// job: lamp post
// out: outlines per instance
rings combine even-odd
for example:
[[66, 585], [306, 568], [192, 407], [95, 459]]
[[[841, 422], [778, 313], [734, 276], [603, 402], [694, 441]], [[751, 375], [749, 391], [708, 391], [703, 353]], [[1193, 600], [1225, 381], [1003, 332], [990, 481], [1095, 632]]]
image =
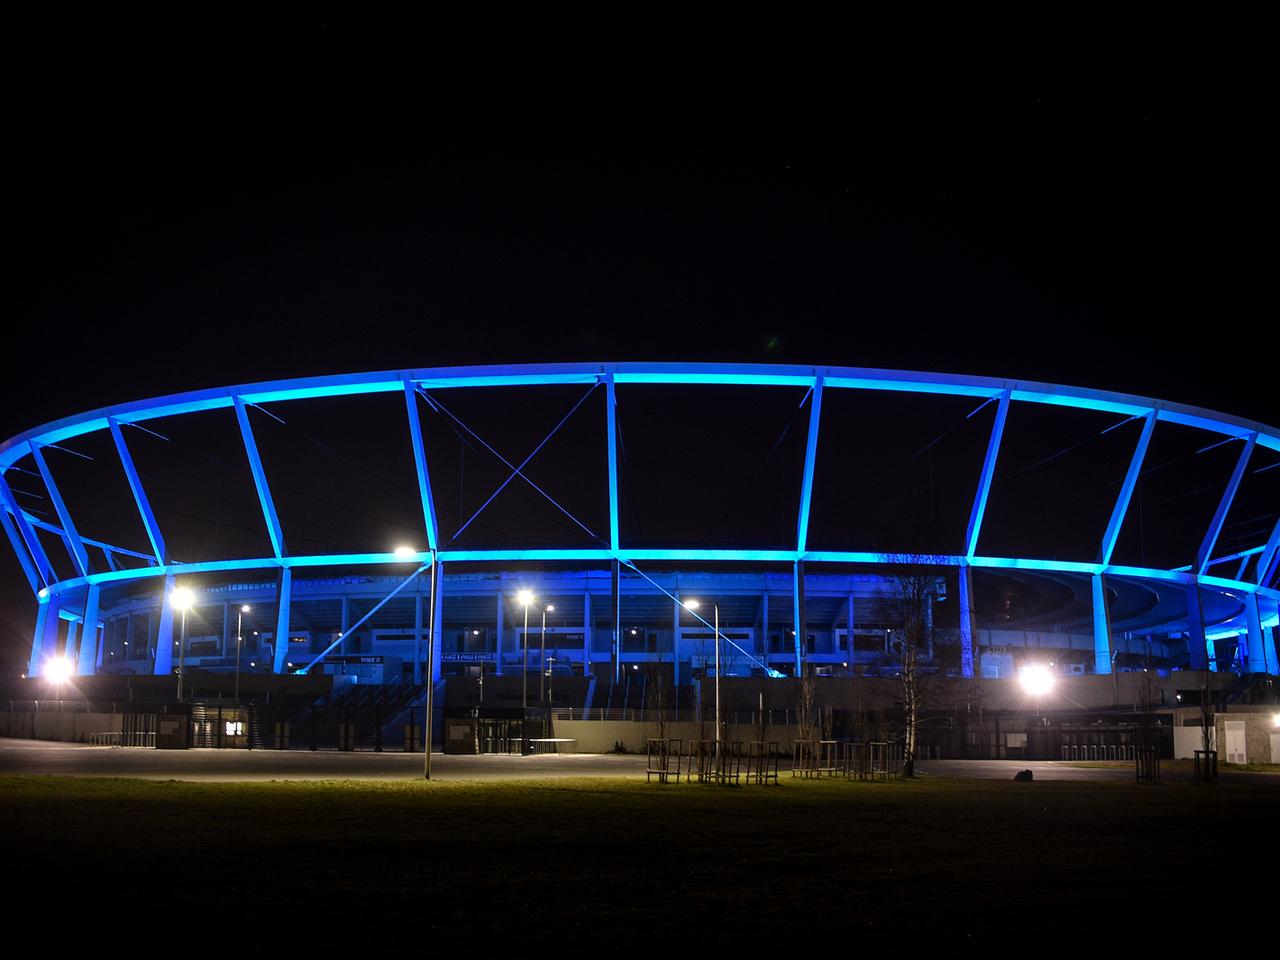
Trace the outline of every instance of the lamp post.
[[183, 685], [185, 661], [186, 620], [188, 611], [194, 603], [194, 593], [187, 587], [178, 587], [172, 591], [170, 601], [173, 608], [181, 612], [181, 627], [179, 645], [179, 661], [177, 687], [177, 702], [183, 702]]
[[[546, 614], [555, 610], [554, 605], [547, 604], [542, 610], [542, 618], [540, 644], [540, 663], [546, 661], [545, 650], [546, 622]], [[545, 700], [543, 693], [543, 686], [540, 673], [540, 687], [539, 694], [541, 703]]]
[[239, 692], [240, 670], [242, 635], [242, 620], [243, 614], [250, 611], [250, 606], [246, 604], [239, 608], [237, 616], [237, 634], [236, 657], [235, 680], [235, 698], [238, 706], [239, 702]]
[[517, 600], [524, 606], [524, 628], [522, 634], [522, 707], [521, 730], [521, 748], [522, 755], [527, 753], [526, 719], [527, 707], [527, 639], [529, 606], [533, 603], [535, 596], [531, 590], [523, 589], [517, 592]]
[[[721, 751], [721, 727], [720, 718], [721, 708], [720, 685], [720, 648], [718, 622], [718, 603], [713, 603], [714, 613], [714, 648], [715, 656], [714, 719], [715, 741], [715, 755], [719, 758]], [[698, 600], [692, 598], [683, 604], [689, 610], [696, 610], [700, 605]]]
[[[548, 694], [547, 698], [549, 702], [553, 701], [552, 691], [553, 673], [552, 669], [556, 658], [552, 657], [546, 659], [547, 665], [547, 669], [546, 673], [547, 679], [547, 686]], [[1277, 720], [1277, 726], [1280, 726], [1280, 720]]]

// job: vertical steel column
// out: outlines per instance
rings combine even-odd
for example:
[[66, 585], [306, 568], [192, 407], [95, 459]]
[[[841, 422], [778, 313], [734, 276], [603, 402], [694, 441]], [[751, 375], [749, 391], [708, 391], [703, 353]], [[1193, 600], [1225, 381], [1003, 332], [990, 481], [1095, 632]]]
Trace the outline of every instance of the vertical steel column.
[[962, 672], [962, 677], [971, 678], [975, 677], [975, 650], [972, 569], [968, 561], [962, 560], [959, 567], [959, 608]]
[[238, 395], [233, 397], [234, 407], [264, 518], [275, 556], [279, 558], [284, 557], [285, 547], [284, 538], [263, 465], [259, 453], [243, 400]]
[[422, 437], [415, 385], [406, 377], [404, 381], [404, 388], [413, 453], [429, 550], [438, 550], [438, 541], [437, 524], [432, 491], [425, 456], [425, 449]]
[[972, 507], [965, 542], [967, 558], [972, 558], [975, 554], [996, 465], [1003, 432], [1007, 419], [1011, 393], [1010, 389], [1005, 389], [1000, 395], [997, 410], [984, 461], [978, 487]]
[[1264, 673], [1275, 672], [1275, 663], [1268, 664], [1268, 660], [1258, 604], [1257, 593], [1249, 593], [1244, 599], [1246, 609], [1248, 654], [1247, 667], [1250, 673]]
[[78, 666], [79, 656], [79, 650], [77, 643], [80, 625], [74, 620], [67, 620], [66, 641], [62, 654], [74, 672]]
[[90, 584], [87, 588], [80, 642], [79, 662], [77, 672], [81, 676], [90, 676], [96, 674], [96, 668], [100, 661], [100, 649], [98, 629], [98, 621], [100, 594], [100, 587], [96, 584]]
[[495, 676], [503, 676], [503, 643], [505, 627], [505, 579], [500, 577], [497, 597], [496, 620], [496, 661]]
[[590, 677], [592, 673], [592, 658], [591, 660], [593, 637], [593, 616], [590, 590], [584, 590], [583, 603], [583, 632], [584, 654], [584, 677]]
[[63, 528], [63, 535], [68, 547], [68, 551], [80, 575], [85, 578], [90, 572], [87, 553], [51, 472], [47, 465], [39, 445], [33, 441], [29, 444], [34, 461], [45, 484], [46, 488]]
[[230, 633], [230, 624], [229, 620], [230, 604], [229, 600], [223, 600], [222, 607], [222, 613], [223, 615], [219, 656], [224, 659], [228, 657]]
[[1098, 562], [1105, 566], [1109, 564], [1133, 495], [1153, 432], [1156, 421], [1156, 414], [1154, 410], [1145, 415], [1144, 425], [1132, 457], [1113, 510], [1099, 550]]
[[[30, 554], [40, 578], [47, 587], [58, 580], [53, 571], [47, 555], [34, 530], [30, 525], [15, 498], [1, 471], [0, 474], [0, 496], [12, 517], [12, 522]], [[22, 553], [18, 551], [21, 560]]]
[[420, 578], [416, 585], [414, 609], [415, 620], [414, 627], [414, 647], [413, 684], [420, 684], [422, 680], [421, 662], [422, 664], [421, 650], [423, 635], [423, 602]]
[[606, 375], [606, 412], [609, 500], [610, 528], [610, 548], [615, 554], [620, 549], [618, 507], [618, 485], [616, 439], [616, 399], [614, 374], [611, 372]]
[[432, 567], [431, 593], [432, 611], [428, 636], [431, 684], [438, 684], [442, 678], [442, 641], [443, 627], [444, 573], [443, 562], [435, 557]]
[[681, 643], [680, 612], [682, 607], [677, 590], [673, 603], [672, 638], [674, 682], [674, 686], [678, 687], [680, 682], [680, 653]]
[[277, 594], [277, 621], [275, 635], [275, 644], [273, 673], [280, 674], [286, 669], [290, 628], [291, 588], [291, 568], [283, 567], [280, 572]]
[[1251, 433], [1247, 439], [1242, 450], [1197, 554], [1194, 572], [1199, 575], [1205, 574], [1221, 530], [1234, 499], [1257, 440], [1257, 433]]
[[343, 655], [347, 655], [351, 653], [351, 639], [348, 634], [348, 629], [350, 624], [349, 611], [349, 596], [344, 592], [340, 599], [340, 630], [342, 642], [339, 648]]
[[37, 619], [32, 638], [32, 644], [27, 673], [27, 677], [36, 677], [41, 675], [44, 657], [44, 646], [47, 623], [50, 613], [50, 608], [53, 607], [53, 616], [56, 617], [56, 601], [51, 598], [47, 598], [38, 600]]
[[[158, 632], [155, 639], [155, 652], [153, 668], [153, 675], [166, 676], [173, 674], [173, 648], [174, 644], [173, 629], [173, 610], [170, 599], [174, 587], [175, 579], [174, 574], [169, 574], [164, 577], [160, 605], [160, 618]], [[151, 612], [148, 610], [148, 642], [150, 642]]]
[[770, 640], [769, 625], [769, 598], [766, 580], [766, 588], [762, 594], [761, 605], [762, 634], [760, 642], [760, 653], [762, 662], [768, 667], [769, 661], [769, 644]]
[[804, 566], [802, 560], [798, 560], [793, 563], [793, 623], [795, 667], [794, 676], [798, 677], [802, 676], [803, 654], [807, 631], [805, 611], [804, 578]]
[[1104, 578], [1101, 573], [1095, 573], [1091, 576], [1095, 665], [1094, 673], [1099, 674], [1108, 674], [1112, 673], [1110, 621], [1107, 596]]
[[615, 558], [612, 562], [611, 591], [612, 672], [614, 684], [620, 682], [621, 666], [620, 579], [620, 561]]
[[1188, 622], [1188, 648], [1190, 660], [1191, 670], [1216, 670], [1216, 663], [1211, 662], [1208, 644], [1206, 637], [1198, 582], [1194, 575], [1186, 587]]
[[1280, 626], [1270, 628], [1262, 628], [1263, 659], [1266, 672], [1274, 676], [1280, 675], [1280, 662], [1277, 658], [1277, 646], [1276, 639], [1280, 632]]
[[[432, 679], [427, 685], [424, 713], [424, 778], [429, 780], [431, 776], [432, 749], [435, 737], [434, 714], [434, 690], [439, 678], [435, 666], [439, 652], [438, 634], [440, 623], [437, 613], [440, 600], [440, 564], [437, 552], [433, 548], [429, 575], [429, 652], [428, 656], [433, 666], [431, 671]], [[420, 597], [420, 582], [415, 585]]]
[[848, 595], [847, 602], [847, 614], [846, 651], [848, 655], [848, 662], [851, 669], [854, 665], [855, 640], [854, 627], [855, 605], [855, 599], [853, 590], [851, 589]]
[[155, 517], [117, 420], [109, 417], [108, 424], [120, 461], [157, 561], [161, 565], [168, 563], [167, 548]]
[[810, 398], [810, 414], [797, 531], [797, 553], [802, 558], [807, 548], [807, 537], [809, 522], [814, 469], [818, 445], [824, 379], [821, 375], [815, 378]]

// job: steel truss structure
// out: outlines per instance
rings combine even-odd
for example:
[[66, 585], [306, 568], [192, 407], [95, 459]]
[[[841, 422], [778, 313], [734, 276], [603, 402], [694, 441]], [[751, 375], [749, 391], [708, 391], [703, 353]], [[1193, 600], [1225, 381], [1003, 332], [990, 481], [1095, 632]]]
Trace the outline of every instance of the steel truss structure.
[[[171, 588], [176, 576], [244, 570], [273, 570], [279, 578], [277, 636], [287, 635], [293, 571], [307, 568], [417, 563], [410, 580], [427, 571], [434, 586], [442, 564], [569, 560], [627, 567], [650, 561], [791, 564], [795, 577], [796, 665], [801, 659], [804, 563], [884, 564], [907, 553], [816, 550], [809, 548], [809, 521], [825, 394], [843, 390], [910, 392], [969, 397], [997, 406], [960, 555], [912, 556], [913, 561], [959, 570], [962, 673], [973, 675], [972, 571], [999, 568], [1087, 575], [1092, 578], [1096, 673], [1111, 672], [1111, 655], [1105, 577], [1178, 584], [1186, 590], [1188, 644], [1192, 667], [1205, 667], [1213, 638], [1236, 634], [1245, 641], [1249, 670], [1277, 673], [1273, 628], [1277, 625], [1280, 520], [1265, 541], [1227, 557], [1214, 556], [1219, 535], [1256, 447], [1280, 451], [1280, 430], [1211, 411], [1143, 397], [1042, 383], [876, 369], [683, 363], [605, 363], [436, 368], [349, 374], [240, 385], [178, 394], [80, 413], [24, 432], [0, 444], [0, 520], [39, 604], [29, 672], [38, 676], [46, 659], [57, 652], [59, 619], [69, 622], [67, 649], [73, 648], [76, 627], [98, 624], [100, 591], [111, 585], [152, 580]], [[640, 548], [625, 544], [619, 534], [616, 386], [620, 384], [686, 384], [805, 388], [810, 413], [793, 543], [784, 549]], [[417, 398], [455, 388], [505, 388], [576, 384], [605, 392], [609, 526], [596, 548], [451, 549], [441, 540]], [[301, 555], [289, 551], [247, 409], [308, 399], [373, 393], [401, 394], [405, 401], [405, 449], [415, 466], [428, 547], [408, 558], [391, 552]], [[1013, 404], [1055, 405], [1110, 413], [1142, 422], [1142, 430], [1093, 562], [978, 555], [977, 549], [1009, 411]], [[234, 412], [272, 550], [269, 556], [182, 563], [172, 558], [130, 452], [125, 430], [158, 418], [222, 409]], [[1190, 568], [1168, 569], [1115, 565], [1111, 560], [1157, 421], [1195, 427], [1241, 444], [1239, 457]], [[83, 536], [74, 523], [42, 450], [97, 431], [108, 431], [152, 549], [148, 555]], [[42, 521], [21, 507], [4, 475], [29, 454], [43, 482], [58, 522]], [[1200, 600], [1201, 587], [1238, 598], [1240, 613], [1206, 627]], [[59, 579], [36, 530], [56, 534], [70, 555], [75, 575]], [[81, 673], [92, 673], [96, 663], [91, 629], [84, 631], [78, 658]], [[514, 465], [489, 448], [511, 470], [507, 483], [520, 476], [583, 529], [588, 529], [523, 474], [524, 463]], [[168, 643], [158, 643], [153, 671], [165, 675], [173, 670]], [[172, 635], [172, 612], [163, 604], [159, 633]], [[122, 569], [115, 560], [122, 555], [144, 560], [145, 566]], [[276, 644], [275, 672], [286, 670], [285, 644]], [[100, 552], [109, 570], [94, 570], [89, 551]], [[1210, 572], [1230, 561], [1231, 577]]]

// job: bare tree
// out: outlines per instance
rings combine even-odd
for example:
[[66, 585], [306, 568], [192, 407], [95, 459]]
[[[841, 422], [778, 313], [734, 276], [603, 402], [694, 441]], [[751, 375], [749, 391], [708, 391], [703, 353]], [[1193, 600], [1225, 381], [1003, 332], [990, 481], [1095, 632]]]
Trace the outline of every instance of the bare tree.
[[667, 740], [669, 716], [673, 692], [671, 680], [665, 668], [665, 656], [659, 652], [656, 659], [647, 663], [644, 668], [646, 680], [645, 684], [644, 703], [648, 723], [658, 739]]
[[922, 555], [887, 555], [883, 558], [893, 571], [888, 575], [889, 587], [878, 594], [880, 617], [884, 622], [897, 625], [890, 635], [890, 647], [898, 654], [905, 732], [902, 776], [913, 777], [924, 696], [922, 668], [928, 661], [930, 606], [938, 588], [938, 575], [929, 565], [935, 559]]
[[802, 670], [799, 682], [797, 709], [797, 720], [799, 739], [803, 741], [808, 741], [812, 739], [815, 717], [815, 708], [817, 684], [815, 671], [812, 667], [806, 664]]
[[1199, 680], [1200, 698], [1200, 722], [1202, 738], [1202, 749], [1207, 753], [1215, 748], [1216, 742], [1213, 696], [1210, 684], [1210, 672], [1207, 668], [1200, 672]]

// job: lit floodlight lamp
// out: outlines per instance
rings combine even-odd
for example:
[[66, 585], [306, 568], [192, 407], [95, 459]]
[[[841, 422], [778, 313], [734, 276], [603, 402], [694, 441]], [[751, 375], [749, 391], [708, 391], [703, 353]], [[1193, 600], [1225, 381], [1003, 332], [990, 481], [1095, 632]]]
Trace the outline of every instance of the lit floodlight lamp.
[[526, 589], [521, 589], [517, 594], [517, 602], [526, 607], [526, 608], [534, 602], [535, 596], [532, 590]]
[[683, 602], [683, 606], [690, 611], [694, 611], [698, 609], [701, 603], [696, 599], [690, 599]]
[[416, 560], [417, 552], [413, 547], [405, 545], [395, 547], [394, 555], [397, 559], [404, 560]]
[[72, 663], [66, 656], [56, 656], [48, 659], [45, 665], [44, 676], [53, 683], [60, 685], [69, 681], [73, 673]]
[[1042, 664], [1033, 664], [1022, 667], [1019, 673], [1019, 680], [1025, 692], [1032, 696], [1038, 697], [1048, 693], [1054, 686], [1054, 677], [1048, 667]]
[[240, 607], [242, 613], [246, 613], [250, 612], [251, 608], [248, 604], [245, 604]]
[[190, 589], [185, 587], [176, 587], [172, 592], [170, 596], [170, 602], [174, 609], [181, 611], [189, 610], [194, 604], [195, 598], [194, 592]]
[[549, 604], [545, 607], [546, 612], [554, 612], [555, 608], [554, 605]]

